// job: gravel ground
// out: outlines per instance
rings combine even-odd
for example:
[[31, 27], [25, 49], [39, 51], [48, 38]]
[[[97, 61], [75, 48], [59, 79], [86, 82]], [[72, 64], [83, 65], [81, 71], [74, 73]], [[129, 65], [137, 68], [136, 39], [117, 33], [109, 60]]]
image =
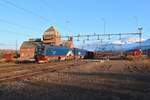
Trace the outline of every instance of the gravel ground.
[[150, 63], [148, 62], [140, 62], [118, 61], [110, 61], [108, 62], [90, 62], [86, 64], [75, 66], [74, 66], [53, 72], [48, 72], [38, 75], [21, 79], [15, 80], [17, 81], [4, 82], [0, 83], [0, 100], [150, 100]]

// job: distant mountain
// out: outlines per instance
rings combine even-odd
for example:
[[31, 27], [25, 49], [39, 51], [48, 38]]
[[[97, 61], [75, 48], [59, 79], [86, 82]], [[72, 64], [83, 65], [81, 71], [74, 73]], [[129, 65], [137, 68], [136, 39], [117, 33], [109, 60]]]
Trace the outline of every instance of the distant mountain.
[[[137, 43], [125, 44], [123, 46], [124, 50], [134, 49], [135, 48], [139, 48], [140, 46], [140, 42], [135, 42]], [[150, 47], [150, 39], [148, 39], [146, 40], [141, 42], [141, 47], [144, 51], [144, 49], [149, 49]]]
[[[98, 46], [99, 43], [93, 43], [93, 45], [91, 44], [92, 45], [92, 49], [98, 51], [120, 51], [121, 50], [125, 51], [137, 48], [139, 48], [140, 44], [140, 43], [138, 39], [136, 39], [132, 38], [134, 39], [130, 38], [128, 40], [124, 39], [120, 41], [121, 40], [117, 40], [111, 43], [109, 43], [101, 45]], [[146, 49], [150, 49], [150, 39], [145, 40], [143, 39], [142, 38], [141, 46], [143, 50]], [[86, 49], [88, 49], [87, 47]]]

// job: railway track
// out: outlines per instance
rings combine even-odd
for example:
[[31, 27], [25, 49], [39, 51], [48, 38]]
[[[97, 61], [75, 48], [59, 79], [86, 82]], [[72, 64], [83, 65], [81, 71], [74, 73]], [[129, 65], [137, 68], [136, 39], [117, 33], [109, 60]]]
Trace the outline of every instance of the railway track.
[[[14, 69], [19, 69], [23, 68], [21, 69], [27, 68], [40, 67], [44, 65], [51, 65], [56, 64], [56, 62], [50, 62], [52, 63], [40, 64], [35, 64], [37, 63], [33, 64], [19, 64], [7, 65], [8, 64], [1, 66], [0, 67], [0, 71], [4, 71], [9, 69], [13, 70]], [[57, 62], [57, 65], [58, 64], [63, 63], [65, 62]]]
[[17, 70], [10, 72], [12, 73], [9, 73], [5, 76], [0, 76], [0, 82], [3, 82], [17, 80], [22, 79], [33, 76], [49, 72], [53, 72], [61, 70], [65, 68], [69, 68], [75, 66], [84, 65], [82, 64], [87, 64], [87, 62], [85, 61], [76, 61], [78, 62], [73, 62], [61, 63], [53, 65], [49, 64], [51, 65], [47, 65], [47, 64], [42, 66], [41, 64], [39, 68], [38, 66], [37, 69], [34, 65], [32, 69], [26, 68], [21, 69], [16, 71]]
[[5, 74], [9, 74], [14, 75], [12, 74], [20, 71], [29, 70], [31, 70], [40, 69], [41, 67], [44, 68], [48, 66], [57, 65], [62, 64], [65, 62], [60, 62], [54, 63], [53, 61], [53, 63], [39, 64], [18, 64], [15, 66], [8, 66], [2, 67], [4, 66], [0, 67], [0, 79], [1, 77], [1, 76], [5, 76]]

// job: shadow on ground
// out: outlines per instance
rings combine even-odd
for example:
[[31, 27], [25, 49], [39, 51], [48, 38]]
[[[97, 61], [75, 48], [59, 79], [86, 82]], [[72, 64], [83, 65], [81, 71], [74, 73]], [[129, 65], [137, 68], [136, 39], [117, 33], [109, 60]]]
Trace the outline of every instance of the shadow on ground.
[[26, 86], [20, 88], [4, 89], [0, 91], [0, 100], [150, 100], [150, 97], [141, 95], [136, 95], [128, 93], [113, 92], [113, 91], [109, 89], [110, 90], [102, 90], [94, 89], [90, 89], [74, 86], [65, 85], [55, 84], [41, 84], [43, 85], [32, 83], [28, 83], [28, 85], [24, 85]]
[[141, 74], [137, 73], [133, 74], [127, 74], [117, 73], [103, 72], [95, 72], [93, 73], [89, 72], [91, 73], [83, 72], [59, 72], [61, 73], [71, 75], [86, 76], [97, 76], [105, 78], [110, 78], [120, 80], [132, 80], [139, 81], [150, 82], [150, 74]]

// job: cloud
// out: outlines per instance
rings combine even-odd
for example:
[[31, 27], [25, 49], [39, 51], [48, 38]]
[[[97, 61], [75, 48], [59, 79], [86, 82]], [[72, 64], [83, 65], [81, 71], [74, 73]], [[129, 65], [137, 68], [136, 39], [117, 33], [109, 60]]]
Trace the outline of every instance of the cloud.
[[[122, 44], [122, 45], [125, 44], [129, 44], [133, 43], [140, 42], [140, 39], [138, 38], [132, 38], [131, 36], [131, 38], [120, 40], [116, 40], [111, 43], [115, 44], [119, 44], [117, 45]], [[145, 41], [145, 39], [141, 39], [142, 41], [141, 42]]]
[[[139, 38], [128, 38], [128, 42], [132, 43], [139, 42], [140, 42], [140, 39]], [[143, 41], [141, 42], [145, 41], [145, 39], [141, 39]]]

